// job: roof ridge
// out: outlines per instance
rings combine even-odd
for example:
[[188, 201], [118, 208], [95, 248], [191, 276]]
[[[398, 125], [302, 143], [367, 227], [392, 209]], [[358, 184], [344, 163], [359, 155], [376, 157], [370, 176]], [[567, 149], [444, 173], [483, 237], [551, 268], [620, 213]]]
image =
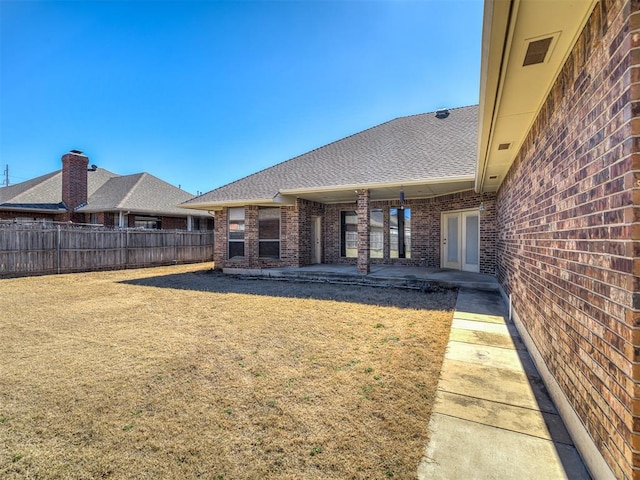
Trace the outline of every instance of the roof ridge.
[[122, 199], [116, 206], [120, 208], [124, 208], [123, 206], [125, 203], [132, 195], [135, 190], [141, 182], [143, 177], [147, 175], [146, 172], [145, 172], [134, 174], [128, 175], [124, 175], [120, 177], [123, 178], [129, 176], [134, 176], [139, 175], [139, 177], [135, 183], [129, 190], [125, 196]]

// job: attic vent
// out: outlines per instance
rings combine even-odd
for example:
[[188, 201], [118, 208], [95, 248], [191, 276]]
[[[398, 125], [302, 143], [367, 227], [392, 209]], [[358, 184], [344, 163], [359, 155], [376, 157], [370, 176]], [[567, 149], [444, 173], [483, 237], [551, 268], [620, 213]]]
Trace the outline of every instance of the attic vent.
[[539, 64], [544, 62], [547, 54], [552, 43], [553, 37], [548, 37], [538, 40], [532, 41], [528, 44], [525, 56], [523, 63], [523, 67], [524, 66]]
[[490, 181], [491, 180], [494, 180], [498, 178], [498, 175], [493, 175], [489, 176]]
[[439, 109], [441, 110], [437, 110], [436, 113], [435, 117], [439, 119], [443, 119], [448, 117], [450, 113], [447, 109]]
[[509, 149], [511, 144], [509, 143], [502, 143], [498, 145], [498, 150], [507, 150]]

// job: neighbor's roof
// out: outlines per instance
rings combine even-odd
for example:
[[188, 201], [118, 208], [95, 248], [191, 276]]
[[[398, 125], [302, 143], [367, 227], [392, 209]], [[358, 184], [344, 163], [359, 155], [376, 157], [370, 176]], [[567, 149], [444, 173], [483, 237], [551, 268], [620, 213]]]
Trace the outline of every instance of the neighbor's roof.
[[378, 185], [407, 183], [473, 177], [475, 173], [478, 119], [478, 105], [449, 110], [447, 118], [437, 118], [435, 112], [398, 118], [324, 146], [201, 195], [185, 203], [185, 207], [196, 208], [200, 205], [271, 199], [281, 192], [326, 189], [367, 188]]
[[[175, 206], [190, 199], [193, 195], [147, 173], [121, 176], [98, 167], [95, 171], [87, 170], [88, 201], [86, 205], [77, 210], [82, 212], [129, 211], [140, 213], [147, 213], [184, 216], [188, 212]], [[0, 189], [0, 209], [12, 210], [62, 212], [67, 210], [62, 200], [62, 172], [59, 170], [36, 178]], [[193, 212], [189, 215], [208, 216], [203, 212]]]
[[[103, 184], [89, 199], [86, 206], [79, 208], [78, 212], [122, 211], [126, 210], [141, 213], [173, 215], [183, 216], [188, 212], [175, 206], [190, 199], [194, 196], [148, 173], [141, 173], [125, 176], [115, 176]], [[188, 214], [207, 216], [206, 213], [193, 212]]]
[[[66, 212], [66, 207], [62, 201], [62, 171], [58, 170], [42, 176], [0, 189], [0, 209], [62, 210]], [[87, 188], [89, 197], [107, 181], [117, 175], [99, 167], [96, 171], [88, 171]]]

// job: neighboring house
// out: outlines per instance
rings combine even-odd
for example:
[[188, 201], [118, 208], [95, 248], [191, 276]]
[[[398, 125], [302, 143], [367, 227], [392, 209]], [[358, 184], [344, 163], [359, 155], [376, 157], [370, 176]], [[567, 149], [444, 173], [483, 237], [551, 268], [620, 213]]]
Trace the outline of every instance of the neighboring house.
[[72, 151], [62, 156], [62, 169], [24, 182], [0, 189], [0, 220], [27, 221], [55, 221], [102, 225], [112, 227], [196, 230], [213, 230], [213, 217], [206, 212], [193, 212], [189, 214], [176, 206], [194, 197], [190, 194], [147, 173], [121, 176], [89, 164], [89, 159], [79, 151]]
[[477, 140], [478, 106], [471, 106], [395, 119], [312, 151], [187, 201], [182, 207], [216, 212], [215, 266], [220, 269], [298, 266], [321, 263], [357, 265], [359, 271], [365, 274], [373, 263], [443, 267], [494, 274], [495, 270], [495, 193], [479, 194], [474, 192]]

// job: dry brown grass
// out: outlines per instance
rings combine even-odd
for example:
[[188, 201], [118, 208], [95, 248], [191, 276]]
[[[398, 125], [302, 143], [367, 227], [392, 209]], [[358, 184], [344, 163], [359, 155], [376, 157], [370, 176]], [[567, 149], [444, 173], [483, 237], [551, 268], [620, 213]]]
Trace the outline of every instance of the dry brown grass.
[[206, 265], [0, 280], [0, 478], [148, 478], [277, 479], [414, 478], [426, 441], [427, 426], [452, 315], [454, 292], [427, 294], [411, 291], [236, 279], [210, 273]]

